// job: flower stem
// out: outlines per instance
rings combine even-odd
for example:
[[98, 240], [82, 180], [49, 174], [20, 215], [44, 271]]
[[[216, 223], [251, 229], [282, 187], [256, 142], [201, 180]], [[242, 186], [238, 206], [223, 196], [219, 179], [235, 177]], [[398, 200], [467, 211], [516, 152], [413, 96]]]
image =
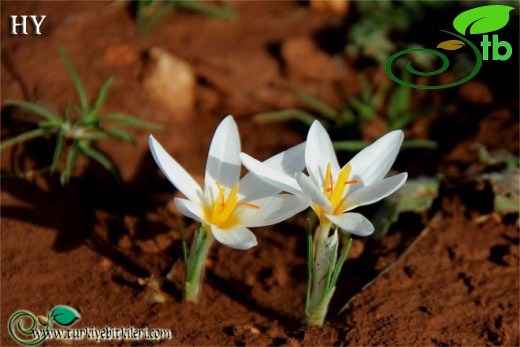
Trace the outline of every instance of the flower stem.
[[205, 230], [204, 226], [201, 226], [195, 234], [191, 247], [190, 253], [188, 258], [187, 267], [186, 281], [184, 293], [184, 299], [189, 302], [197, 303], [199, 298], [202, 285], [205, 265], [207, 256], [214, 239], [213, 235]]
[[[324, 321], [330, 299], [331, 299], [333, 290], [328, 290], [326, 283], [331, 266], [331, 262], [335, 262], [337, 255], [327, 249], [327, 242], [332, 224], [327, 221], [322, 221], [318, 227], [315, 242], [315, 249], [312, 273], [312, 279], [310, 301], [306, 307], [306, 312], [305, 324], [322, 325]], [[335, 264], [332, 264], [333, 269]]]

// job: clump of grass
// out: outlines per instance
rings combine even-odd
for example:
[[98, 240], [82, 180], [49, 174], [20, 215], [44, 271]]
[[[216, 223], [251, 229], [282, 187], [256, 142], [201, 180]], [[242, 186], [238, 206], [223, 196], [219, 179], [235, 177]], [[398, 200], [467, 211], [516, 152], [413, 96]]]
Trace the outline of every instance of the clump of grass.
[[[389, 81], [384, 82], [374, 91], [368, 80], [365, 76], [361, 76], [362, 91], [359, 97], [348, 99], [341, 108], [337, 110], [299, 87], [293, 87], [292, 92], [317, 114], [319, 119], [326, 129], [334, 130], [353, 129], [360, 129], [369, 122], [379, 117], [385, 119], [387, 123], [387, 132], [405, 127], [415, 120], [417, 116], [426, 111], [424, 108], [410, 109], [410, 101], [412, 89], [401, 85], [391, 85]], [[310, 126], [316, 117], [307, 111], [300, 109], [286, 109], [280, 111], [268, 112], [255, 115], [253, 119], [261, 123], [294, 120], [302, 122]], [[364, 141], [356, 140], [333, 141], [334, 149], [354, 152], [362, 149], [367, 145]], [[435, 149], [438, 144], [429, 140], [408, 140], [403, 142], [402, 148], [424, 148]], [[406, 80], [410, 78], [409, 74], [402, 77]]]
[[227, 0], [222, 0], [223, 6], [214, 6], [205, 4], [201, 1], [191, 0], [138, 0], [136, 7], [136, 21], [139, 34], [143, 37], [166, 15], [178, 9], [188, 10], [201, 13], [202, 14], [228, 20], [234, 19], [236, 17], [236, 13], [226, 5]]
[[106, 99], [108, 91], [114, 80], [113, 76], [105, 81], [94, 100], [90, 102], [84, 86], [77, 72], [64, 49], [60, 46], [59, 53], [69, 75], [76, 89], [80, 104], [78, 107], [72, 107], [69, 102], [63, 114], [57, 113], [32, 102], [17, 100], [8, 100], [5, 104], [25, 109], [37, 115], [36, 128], [0, 142], [0, 151], [39, 137], [56, 136], [56, 144], [53, 159], [50, 168], [51, 173], [55, 172], [63, 156], [65, 157], [63, 170], [60, 175], [60, 181], [62, 185], [69, 182], [73, 169], [80, 156], [99, 163], [120, 181], [119, 170], [112, 160], [97, 148], [98, 141], [107, 138], [112, 138], [135, 144], [135, 139], [127, 132], [123, 128], [127, 126], [134, 126], [156, 130], [160, 130], [161, 126], [125, 114], [119, 113], [100, 115], [99, 113]]
[[[398, 41], [393, 35], [398, 33], [400, 37], [409, 32], [412, 26], [424, 20], [430, 12], [444, 10], [448, 7], [456, 6], [457, 2], [425, 0], [419, 2], [409, 1], [354, 1], [354, 10], [358, 18], [350, 27], [347, 36], [347, 44], [345, 48], [346, 53], [351, 56], [368, 58], [383, 66], [390, 55], [401, 48], [405, 49], [422, 47], [419, 43], [408, 44]], [[433, 63], [434, 56], [426, 54], [416, 54], [414, 58], [414, 63], [424, 68], [430, 68]]]

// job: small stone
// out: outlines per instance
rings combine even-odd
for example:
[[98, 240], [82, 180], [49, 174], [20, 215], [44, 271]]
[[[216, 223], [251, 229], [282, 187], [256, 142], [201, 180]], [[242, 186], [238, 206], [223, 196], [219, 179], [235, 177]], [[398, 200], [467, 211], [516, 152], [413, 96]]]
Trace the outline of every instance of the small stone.
[[181, 121], [187, 119], [192, 112], [188, 112], [193, 109], [195, 101], [196, 77], [192, 66], [184, 60], [169, 53], [165, 50], [160, 48], [155, 47], [150, 50], [148, 62], [145, 67], [143, 82], [144, 87], [157, 102], [172, 112], [172, 116]]

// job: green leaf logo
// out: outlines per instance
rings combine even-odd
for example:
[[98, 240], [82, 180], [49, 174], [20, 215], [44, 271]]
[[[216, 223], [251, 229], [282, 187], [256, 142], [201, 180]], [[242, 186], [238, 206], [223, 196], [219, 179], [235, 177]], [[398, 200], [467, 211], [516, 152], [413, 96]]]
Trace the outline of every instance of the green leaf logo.
[[62, 305], [60, 306], [55, 306], [51, 312], [50, 317], [53, 321], [62, 326], [69, 326], [73, 324], [76, 320], [80, 318], [80, 316], [78, 312], [72, 308], [67, 306]]
[[514, 7], [503, 5], [487, 5], [468, 10], [463, 12], [456, 17], [453, 22], [453, 25], [456, 30], [464, 36], [466, 33], [466, 29], [471, 26], [470, 30], [470, 34], [484, 34], [498, 30], [504, 27], [509, 22], [509, 12], [514, 9]]
[[439, 48], [447, 50], [456, 50], [463, 47], [465, 45], [463, 41], [457, 40], [447, 40], [437, 45], [437, 48]]

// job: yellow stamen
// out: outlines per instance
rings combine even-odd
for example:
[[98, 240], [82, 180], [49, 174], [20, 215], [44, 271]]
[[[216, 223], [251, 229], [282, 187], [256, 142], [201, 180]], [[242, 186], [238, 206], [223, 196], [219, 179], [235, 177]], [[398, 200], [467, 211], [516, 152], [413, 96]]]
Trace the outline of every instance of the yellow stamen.
[[224, 229], [232, 227], [238, 223], [238, 218], [234, 214], [235, 210], [237, 206], [244, 206], [257, 209], [261, 208], [260, 206], [252, 203], [244, 202], [238, 202], [238, 196], [237, 196], [239, 187], [238, 183], [233, 186], [226, 198], [225, 193], [225, 189], [217, 180], [215, 183], [219, 191], [217, 197], [211, 205], [204, 208], [205, 218], [208, 222]]
[[238, 184], [235, 184], [231, 190], [226, 200], [220, 205], [221, 209], [217, 215], [213, 215], [214, 221], [213, 219], [214, 224], [218, 225], [224, 223], [228, 219], [235, 209], [238, 198], [237, 197], [238, 188]]
[[239, 206], [245, 206], [250, 207], [256, 209], [260, 209], [262, 208], [258, 205], [252, 203], [244, 202], [237, 202], [236, 205]]
[[334, 208], [336, 208], [339, 204], [340, 203], [344, 193], [346, 186], [345, 182], [347, 182], [349, 176], [351, 171], [351, 165], [347, 164], [345, 167], [340, 170], [337, 180], [332, 193], [330, 197], [330, 201]]
[[325, 179], [324, 187], [324, 192], [327, 196], [327, 192], [330, 198], [330, 193], [332, 192], [333, 188], [333, 179], [331, 171], [331, 164], [330, 161], [327, 165]]
[[[336, 182], [334, 182], [334, 178], [331, 169], [331, 163], [329, 162], [327, 166], [324, 185], [323, 187], [324, 193], [328, 198], [331, 203], [335, 214], [341, 213], [346, 209], [345, 204], [343, 200], [347, 183], [348, 184], [358, 184], [360, 180], [356, 179], [348, 180], [350, 174], [352, 170], [351, 164], [348, 164], [342, 168], [338, 174]], [[318, 206], [313, 207], [318, 215], [322, 212], [321, 211]]]

